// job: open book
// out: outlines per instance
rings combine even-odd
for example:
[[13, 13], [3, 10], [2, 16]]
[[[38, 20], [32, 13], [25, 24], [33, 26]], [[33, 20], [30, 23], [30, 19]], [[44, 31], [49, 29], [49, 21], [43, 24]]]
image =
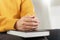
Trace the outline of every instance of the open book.
[[7, 34], [14, 35], [26, 38], [33, 37], [38, 37], [49, 36], [49, 33], [51, 32], [47, 31], [40, 31], [42, 32], [38, 31], [30, 32], [26, 32], [14, 31], [11, 30], [7, 32]]

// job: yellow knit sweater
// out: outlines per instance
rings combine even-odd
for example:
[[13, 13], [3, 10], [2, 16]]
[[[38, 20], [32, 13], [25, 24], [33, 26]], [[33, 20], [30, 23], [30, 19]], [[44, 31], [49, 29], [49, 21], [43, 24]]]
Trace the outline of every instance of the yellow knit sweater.
[[22, 17], [28, 15], [29, 16], [30, 15], [34, 15], [34, 8], [32, 4], [31, 0], [0, 0], [0, 32], [4, 32], [10, 30], [15, 30], [14, 27], [15, 24], [17, 20], [18, 20]]

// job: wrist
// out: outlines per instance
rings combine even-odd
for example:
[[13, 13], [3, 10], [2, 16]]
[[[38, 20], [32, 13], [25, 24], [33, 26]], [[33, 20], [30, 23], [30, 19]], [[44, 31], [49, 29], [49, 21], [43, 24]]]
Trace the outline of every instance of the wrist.
[[17, 27], [17, 21], [14, 26], [14, 29], [18, 30]]

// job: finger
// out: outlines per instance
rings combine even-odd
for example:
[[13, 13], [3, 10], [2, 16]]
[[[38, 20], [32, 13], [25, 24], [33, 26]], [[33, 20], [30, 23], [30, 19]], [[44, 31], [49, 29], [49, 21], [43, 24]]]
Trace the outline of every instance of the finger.
[[33, 22], [37, 23], [39, 21], [32, 19], [26, 19], [25, 22]]
[[31, 31], [36, 30], [37, 27], [33, 26], [35, 27], [27, 26], [22, 26], [24, 27], [20, 27], [20, 31]]
[[23, 21], [29, 22], [33, 22], [38, 23], [40, 21], [36, 18], [27, 18]]
[[30, 22], [39, 22], [38, 18], [34, 16], [26, 16], [21, 18], [23, 18], [23, 21]]
[[28, 30], [32, 30], [38, 28], [34, 26], [35, 27], [28, 26], [25, 26], [24, 29]]
[[31, 16], [25, 16], [23, 17], [30, 18], [35, 18], [35, 16], [33, 15]]
[[38, 26], [38, 23], [30, 22], [24, 22], [23, 25], [28, 26]]

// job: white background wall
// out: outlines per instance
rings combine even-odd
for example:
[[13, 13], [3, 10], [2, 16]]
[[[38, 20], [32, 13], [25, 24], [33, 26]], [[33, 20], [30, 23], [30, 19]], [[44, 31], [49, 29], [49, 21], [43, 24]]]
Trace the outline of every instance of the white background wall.
[[50, 18], [51, 22], [50, 20], [51, 26], [54, 30], [55, 29], [60, 29], [60, 6], [52, 6], [51, 9]]
[[50, 0], [52, 1], [51, 5], [51, 9], [50, 18], [51, 27], [54, 29], [60, 29], [60, 0]]
[[60, 0], [51, 0], [52, 2], [51, 1], [51, 6], [59, 6], [60, 4]]
[[43, 5], [42, 2], [42, 0], [33, 0], [33, 4], [34, 4], [37, 16], [39, 18], [40, 22], [39, 29], [52, 29], [50, 28], [55, 29], [60, 29], [60, 0], [51, 0], [51, 5], [49, 9], [48, 10], [48, 6], [47, 5]]
[[33, 5], [34, 3], [36, 13], [38, 18], [39, 18], [40, 22], [39, 28], [37, 29], [41, 30], [50, 29], [51, 27], [50, 28], [49, 17], [48, 10], [48, 6], [43, 5], [42, 0], [33, 0]]

